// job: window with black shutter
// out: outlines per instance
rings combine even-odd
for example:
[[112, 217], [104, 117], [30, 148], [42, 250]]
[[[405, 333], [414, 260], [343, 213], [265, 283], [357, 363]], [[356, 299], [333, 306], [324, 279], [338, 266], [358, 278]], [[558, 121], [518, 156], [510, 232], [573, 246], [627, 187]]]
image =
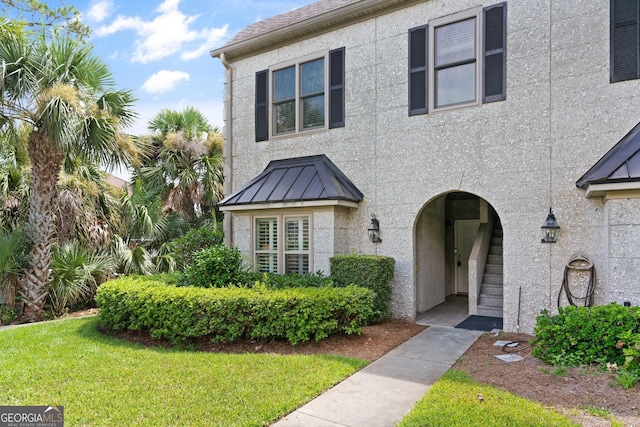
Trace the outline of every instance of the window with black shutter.
[[256, 73], [255, 114], [255, 133], [256, 141], [261, 141], [268, 140], [268, 121], [269, 123], [268, 114], [268, 70], [264, 70]]
[[409, 29], [408, 38], [409, 44], [408, 65], [408, 94], [409, 116], [428, 113], [427, 112], [497, 101], [506, 99], [506, 2], [483, 8], [475, 8], [445, 17], [432, 20], [426, 25]]
[[640, 78], [640, 53], [639, 24], [640, 4], [640, 0], [611, 0], [610, 5], [610, 82], [616, 82]]
[[409, 116], [427, 113], [427, 105], [428, 101], [427, 94], [427, 48], [428, 26], [424, 25], [409, 30], [409, 76], [408, 80], [409, 84]]
[[256, 95], [255, 100], [256, 122], [256, 141], [263, 141], [273, 137], [279, 137], [304, 132], [343, 127], [345, 126], [345, 51], [344, 47], [317, 55], [313, 55], [273, 66], [266, 70], [256, 73]]

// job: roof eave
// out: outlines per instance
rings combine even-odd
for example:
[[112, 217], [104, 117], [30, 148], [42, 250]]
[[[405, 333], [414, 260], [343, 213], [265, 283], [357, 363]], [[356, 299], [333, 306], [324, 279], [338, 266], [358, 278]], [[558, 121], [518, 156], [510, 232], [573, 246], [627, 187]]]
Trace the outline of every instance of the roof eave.
[[326, 200], [304, 200], [269, 203], [238, 204], [225, 206], [219, 206], [219, 210], [225, 212], [232, 212], [261, 210], [276, 209], [310, 208], [327, 207], [333, 207], [338, 206], [357, 209], [360, 203], [349, 200], [335, 199]]
[[391, 2], [387, 0], [363, 0], [325, 13], [320, 14], [293, 24], [282, 27], [251, 38], [217, 48], [210, 51], [210, 55], [215, 58], [224, 53], [227, 60], [250, 56], [265, 50], [270, 50], [288, 43], [295, 39], [329, 31], [346, 25], [378, 15], [391, 9], [399, 9], [425, 0], [395, 0]]
[[640, 197], [640, 181], [637, 180], [633, 181], [612, 183], [607, 182], [603, 183], [591, 183], [586, 185], [586, 198], [595, 198], [599, 197], [612, 198], [613, 194], [618, 194], [622, 197], [628, 198], [633, 197]]

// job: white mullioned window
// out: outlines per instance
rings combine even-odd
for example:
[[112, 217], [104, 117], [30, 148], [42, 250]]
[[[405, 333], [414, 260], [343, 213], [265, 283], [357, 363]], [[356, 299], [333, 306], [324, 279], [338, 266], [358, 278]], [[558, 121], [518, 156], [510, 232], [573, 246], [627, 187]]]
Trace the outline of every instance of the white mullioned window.
[[260, 272], [287, 273], [295, 273], [302, 274], [310, 272], [311, 260], [310, 215], [274, 215], [266, 217], [254, 217], [254, 233], [255, 237], [254, 250], [254, 262], [256, 271]]

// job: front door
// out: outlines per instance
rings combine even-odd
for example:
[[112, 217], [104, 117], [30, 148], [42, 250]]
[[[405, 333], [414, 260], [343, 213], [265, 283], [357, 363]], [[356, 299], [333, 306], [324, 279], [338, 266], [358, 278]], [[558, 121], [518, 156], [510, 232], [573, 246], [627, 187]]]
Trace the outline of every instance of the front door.
[[469, 287], [468, 278], [468, 261], [479, 226], [479, 220], [456, 220], [454, 223], [454, 234], [455, 246], [454, 250], [455, 268], [455, 293], [460, 294], [468, 294]]

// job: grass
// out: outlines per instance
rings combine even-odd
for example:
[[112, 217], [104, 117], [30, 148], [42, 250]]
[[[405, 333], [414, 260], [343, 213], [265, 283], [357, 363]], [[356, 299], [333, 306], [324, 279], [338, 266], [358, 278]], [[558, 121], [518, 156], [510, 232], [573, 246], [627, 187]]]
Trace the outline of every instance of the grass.
[[[570, 426], [578, 426], [565, 416], [534, 402], [522, 398], [502, 390], [475, 382], [463, 372], [455, 370], [450, 370], [441, 377], [429, 390], [413, 409], [397, 426], [402, 427], [422, 427], [427, 426], [434, 427], [455, 426], [476, 427], [496, 426], [507, 427], [538, 426], [542, 427], [551, 426], [559, 427]], [[483, 394], [484, 402], [479, 401], [478, 394]]]
[[234, 355], [181, 351], [145, 347], [103, 335], [97, 331], [98, 318], [57, 321], [0, 331], [0, 405], [64, 405], [66, 426], [158, 425], [260, 426], [269, 423], [290, 412], [365, 365], [364, 361], [336, 356], [318, 356], [251, 354]]

